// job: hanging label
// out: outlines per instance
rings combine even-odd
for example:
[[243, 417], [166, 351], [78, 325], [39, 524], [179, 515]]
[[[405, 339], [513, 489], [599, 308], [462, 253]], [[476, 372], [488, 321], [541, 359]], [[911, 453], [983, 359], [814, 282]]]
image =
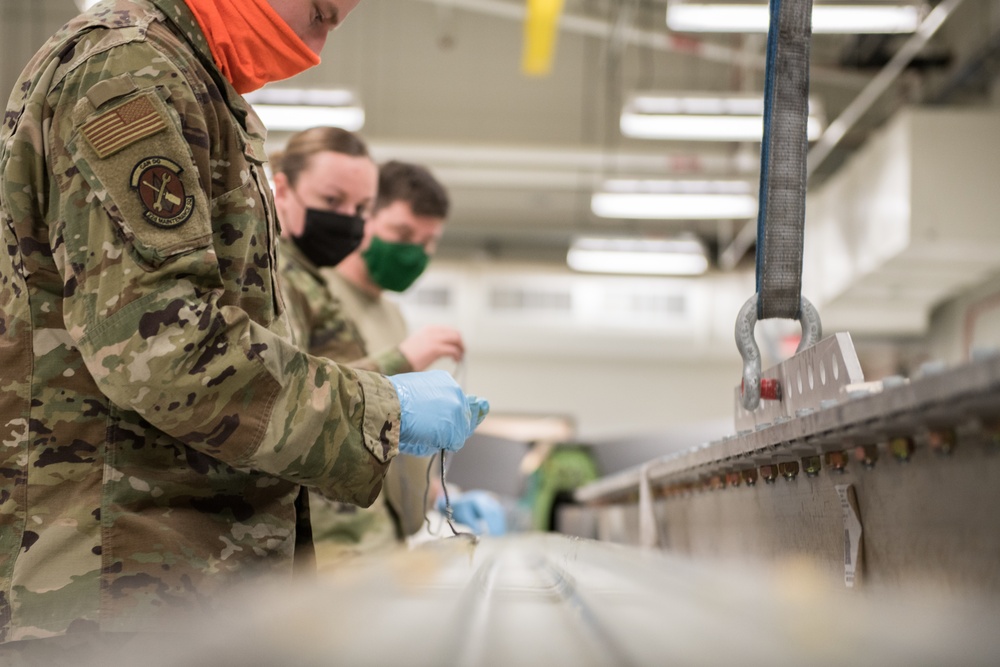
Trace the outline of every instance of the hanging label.
[[850, 589], [855, 586], [859, 570], [859, 560], [861, 556], [861, 548], [862, 526], [858, 514], [857, 501], [853, 485], [836, 485], [835, 488], [839, 498], [842, 510], [844, 525], [844, 552], [845, 586]]

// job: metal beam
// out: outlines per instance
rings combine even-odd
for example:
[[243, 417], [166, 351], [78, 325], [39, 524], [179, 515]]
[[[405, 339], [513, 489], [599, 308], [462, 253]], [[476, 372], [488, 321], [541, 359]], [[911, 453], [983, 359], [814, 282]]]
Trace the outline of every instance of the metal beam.
[[[895, 437], [905, 437], [930, 430], [940, 431], [973, 430], [984, 441], [1000, 437], [1000, 424], [996, 417], [1000, 412], [1000, 355], [941, 372], [936, 369], [908, 382], [900, 378], [893, 378], [852, 391], [841, 399], [825, 402], [822, 409], [808, 411], [798, 417], [759, 425], [756, 429], [658, 459], [648, 464], [650, 482], [661, 484], [688, 483], [732, 470], [753, 467], [762, 459], [787, 457], [791, 460], [843, 450], [846, 443], [885, 443]], [[577, 490], [576, 501], [588, 503], [612, 500], [639, 491], [640, 468], [634, 468], [599, 480]], [[820, 377], [818, 368], [813, 376]]]
[[[665, 52], [691, 56], [728, 65], [737, 65], [763, 71], [767, 62], [764, 56], [748, 54], [742, 50], [668, 32], [665, 26], [661, 31], [645, 30], [627, 26], [615, 35], [624, 43]], [[526, 8], [523, 2], [513, 3], [500, 0], [419, 0], [440, 7], [459, 9], [520, 22], [525, 20]], [[563, 13], [559, 26], [561, 31], [609, 40], [616, 26], [608, 20], [567, 13]], [[870, 79], [866, 76], [831, 68], [815, 67], [811, 70], [812, 79], [823, 83], [847, 88], [862, 88]]]
[[756, 240], [756, 220], [751, 220], [746, 222], [733, 238], [731, 242], [720, 252], [718, 262], [719, 268], [725, 271], [729, 271], [734, 269]]

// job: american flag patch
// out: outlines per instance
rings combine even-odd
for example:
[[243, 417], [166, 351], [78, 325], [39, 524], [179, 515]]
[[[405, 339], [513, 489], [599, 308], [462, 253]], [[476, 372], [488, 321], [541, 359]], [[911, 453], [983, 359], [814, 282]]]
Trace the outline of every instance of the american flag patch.
[[146, 137], [150, 136], [166, 128], [166, 122], [147, 97], [142, 96], [104, 113], [83, 125], [81, 131], [93, 148], [99, 158], [103, 159]]

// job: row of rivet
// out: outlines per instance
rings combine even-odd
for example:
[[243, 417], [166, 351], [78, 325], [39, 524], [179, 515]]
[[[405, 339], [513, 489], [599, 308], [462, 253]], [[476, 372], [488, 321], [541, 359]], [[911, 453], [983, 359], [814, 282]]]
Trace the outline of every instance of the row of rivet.
[[[856, 446], [842, 450], [826, 452], [822, 455], [812, 454], [794, 459], [710, 474], [693, 481], [663, 485], [657, 491], [657, 497], [671, 497], [695, 491], [712, 490], [745, 486], [754, 487], [760, 479], [767, 484], [774, 484], [780, 477], [792, 482], [803, 471], [807, 477], [817, 477], [824, 466], [833, 473], [844, 473], [852, 457], [864, 469], [869, 470], [874, 468], [879, 459], [879, 443]], [[923, 440], [932, 452], [942, 457], [951, 456], [957, 445], [958, 437], [954, 429], [931, 429], [922, 434]], [[901, 436], [884, 439], [883, 446], [894, 459], [902, 463], [910, 461], [917, 449], [917, 440], [912, 436]], [[995, 446], [1000, 446], [1000, 423], [984, 429], [988, 440]]]

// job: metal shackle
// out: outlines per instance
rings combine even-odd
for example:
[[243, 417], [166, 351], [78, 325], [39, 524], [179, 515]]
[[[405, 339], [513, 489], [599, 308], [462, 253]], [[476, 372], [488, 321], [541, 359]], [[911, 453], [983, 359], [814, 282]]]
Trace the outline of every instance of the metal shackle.
[[[754, 336], [755, 327], [758, 320], [757, 315], [758, 294], [754, 294], [742, 307], [736, 320], [735, 333], [736, 344], [744, 363], [741, 399], [743, 407], [749, 411], [753, 411], [759, 406], [761, 395], [761, 358], [759, 349]], [[805, 297], [800, 297], [800, 311], [798, 319], [802, 328], [802, 334], [796, 353], [819, 342], [822, 334], [821, 320], [817, 310]]]

